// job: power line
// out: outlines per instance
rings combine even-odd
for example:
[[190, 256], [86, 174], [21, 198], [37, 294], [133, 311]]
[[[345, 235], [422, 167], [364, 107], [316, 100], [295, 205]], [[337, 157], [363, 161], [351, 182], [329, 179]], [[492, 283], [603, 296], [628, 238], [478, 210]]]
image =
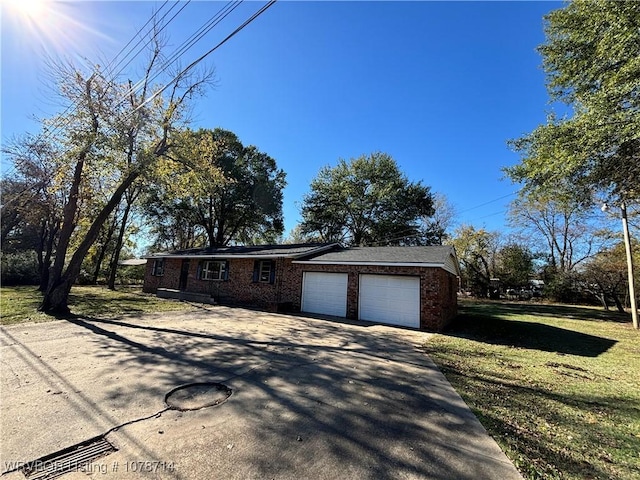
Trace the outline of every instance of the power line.
[[156, 79], [163, 73], [183, 55], [232, 12], [241, 4], [243, 0], [238, 1], [230, 1], [206, 22], [166, 59], [155, 74], [148, 78], [142, 79], [133, 86], [123, 95], [123, 99], [116, 106], [116, 107], [126, 100], [127, 96], [133, 93], [137, 93], [144, 84], [149, 83]]
[[[165, 62], [160, 70], [153, 78], [157, 78], [171, 63], [200, 40], [237, 7], [242, 1], [237, 2], [230, 2], [220, 10], [173, 53], [170, 62]], [[156, 19], [158, 14], [169, 1], [166, 0], [162, 6], [149, 18], [143, 27], [139, 28], [132, 38], [120, 51], [108, 65], [107, 71], [122, 52], [124, 52], [137, 36], [141, 35], [141, 39], [133, 46], [120, 62], [116, 63], [114, 68], [120, 65], [135, 49], [142, 42], [142, 38], [151, 34], [151, 29], [142, 35], [146, 27]], [[79, 102], [72, 102], [57, 118], [64, 117], [64, 121], [36, 136], [36, 141], [45, 141], [50, 138], [58, 131], [71, 123], [71, 117], [67, 113], [78, 110]], [[172, 17], [159, 28], [147, 42], [129, 61], [119, 72], [115, 73], [111, 80], [105, 79], [107, 83], [107, 88], [103, 94], [114, 85], [116, 76], [140, 54], [149, 43], [156, 39], [159, 34], [180, 14], [191, 0], [188, 0]], [[177, 2], [159, 19], [160, 23], [167, 17], [179, 2]], [[10, 170], [5, 176], [9, 175], [17, 169], [13, 161]], [[122, 99], [116, 107], [124, 101], [131, 91], [123, 94]], [[250, 19], [251, 22], [258, 15], [254, 14]], [[266, 9], [262, 8], [258, 14]], [[245, 22], [244, 26], [249, 23]]]
[[[157, 17], [169, 0], [165, 0], [165, 1], [158, 10], [154, 12], [147, 22], [138, 31], [120, 51], [114, 58], [114, 59], [106, 68], [107, 72], [114, 60], [134, 41], [135, 37], [139, 35], [139, 40], [132, 48], [129, 53], [120, 60], [112, 69], [118, 68], [118, 67], [133, 51], [133, 50], [144, 41], [145, 36], [148, 36], [151, 30], [144, 35], [140, 35], [140, 32], [148, 25], [153, 22], [152, 28], [155, 28], [156, 22], [153, 20]], [[126, 66], [130, 65], [134, 58], [140, 54], [149, 44], [154, 38], [150, 38], [141, 48], [139, 52], [130, 59], [119, 72], [113, 75], [114, 79], [121, 73]], [[165, 24], [162, 27], [157, 33], [160, 33], [188, 4], [191, 0], [188, 0], [182, 8]], [[176, 2], [156, 23], [161, 24], [166, 16], [175, 8]]]
[[185, 68], [182, 70], [169, 82], [141, 104], [128, 115], [131, 115], [161, 94], [190, 70], [223, 45], [243, 29], [257, 18], [275, 3], [278, 0], [271, 0], [262, 7], [248, 19], [220, 42], [215, 46], [195, 60]]
[[501, 214], [504, 214], [508, 211], [506, 210], [501, 210], [499, 211], [485, 215], [481, 217], [479, 217], [471, 221], [472, 222], [473, 222]]
[[[243, 0], [233, 2], [228, 2], [226, 6], [220, 9], [215, 15], [173, 52], [168, 61], [164, 62], [159, 71], [149, 79], [145, 79], [147, 84], [160, 75], [177, 59], [199, 41], [234, 10]], [[143, 29], [157, 18], [158, 14], [169, 1], [166, 0], [163, 4], [135, 34], [132, 38], [120, 51], [108, 65], [107, 71], [120, 54], [126, 50], [136, 37], [140, 35], [140, 39], [120, 61], [114, 65], [115, 70], [134, 50], [143, 41], [144, 37], [152, 34], [150, 29], [143, 35]], [[117, 72], [109, 79], [104, 78], [108, 85], [103, 94], [114, 84], [116, 78], [146, 47], [150, 43], [181, 13], [191, 0], [187, 0], [179, 10], [153, 34], [135, 55]], [[79, 102], [74, 102], [66, 108], [57, 118], [64, 117], [64, 120], [53, 128], [39, 134], [38, 139], [46, 140], [54, 135], [58, 131], [71, 123], [70, 115], [65, 115], [69, 112], [77, 110]], [[122, 95], [115, 108], [122, 104], [130, 94], [137, 91], [144, 85], [144, 79]], [[158, 21], [162, 23], [180, 1], [175, 3]], [[15, 165], [12, 165], [10, 173], [15, 171]], [[257, 16], [254, 14], [249, 23]], [[257, 14], [267, 9], [263, 8]], [[139, 109], [137, 107], [131, 114]], [[247, 25], [246, 21], [242, 28]], [[151, 29], [155, 27], [155, 22]]]
[[[157, 11], [153, 13], [144, 25], [137, 30], [129, 41], [113, 58], [106, 68], [107, 71], [116, 60], [138, 36], [140, 39], [125, 56], [116, 66], [121, 64], [143, 40], [147, 36], [151, 33], [151, 30], [143, 34], [142, 33], [146, 26], [153, 22], [159, 13], [165, 6], [169, 2], [166, 0]], [[72, 102], [62, 113], [57, 116], [62, 121], [54, 126], [52, 130], [48, 130], [44, 136], [44, 140], [50, 138], [63, 128], [71, 124], [70, 115], [78, 110], [78, 102]], [[177, 13], [164, 25], [160, 31], [155, 34], [153, 38], [149, 39], [145, 45], [135, 54], [125, 66], [129, 65], [160, 32], [163, 29], [176, 17]], [[167, 15], [172, 11], [176, 4], [175, 4], [160, 18], [159, 22], [162, 22]], [[114, 75], [112, 80], [109, 84], [113, 82], [117, 76], [121, 71]], [[183, 6], [178, 13], [182, 12]], [[190, 0], [185, 3], [189, 4]], [[104, 94], [108, 93], [105, 90]]]
[[463, 213], [482, 207], [498, 201], [512, 196], [517, 194], [519, 192], [515, 191], [505, 195], [492, 200], [486, 202], [464, 210], [457, 212], [458, 214]]

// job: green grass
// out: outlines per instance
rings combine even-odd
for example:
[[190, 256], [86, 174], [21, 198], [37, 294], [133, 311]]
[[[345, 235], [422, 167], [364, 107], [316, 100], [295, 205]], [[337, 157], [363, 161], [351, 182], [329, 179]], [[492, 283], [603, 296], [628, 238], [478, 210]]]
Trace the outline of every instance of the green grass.
[[640, 332], [632, 328], [628, 316], [592, 308], [559, 305], [519, 304], [481, 302], [464, 302], [461, 306], [461, 316], [445, 334], [434, 336], [426, 345], [429, 354], [526, 479], [640, 479]]
[[[119, 316], [124, 314], [149, 313], [190, 309], [190, 304], [158, 298], [154, 295], [142, 293], [141, 288], [124, 288], [114, 291], [98, 286], [73, 286], [69, 300], [69, 305], [73, 314], [88, 317], [105, 318]], [[36, 310], [42, 297], [35, 287], [21, 286], [17, 287], [0, 287], [0, 324], [5, 325], [27, 322], [43, 322], [57, 319]]]

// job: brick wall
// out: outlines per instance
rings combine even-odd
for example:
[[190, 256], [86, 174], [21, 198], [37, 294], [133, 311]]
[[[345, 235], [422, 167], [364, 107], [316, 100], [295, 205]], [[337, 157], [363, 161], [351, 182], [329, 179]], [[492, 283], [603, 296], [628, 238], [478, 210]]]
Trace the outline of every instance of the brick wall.
[[439, 331], [445, 328], [457, 314], [457, 277], [442, 269], [436, 268], [377, 266], [318, 265], [317, 265], [294, 264], [287, 260], [287, 287], [282, 293], [283, 300], [291, 303], [295, 309], [300, 310], [302, 290], [303, 271], [314, 272], [348, 273], [347, 294], [347, 318], [358, 319], [359, 274], [367, 274], [405, 275], [420, 277], [421, 300], [420, 305], [420, 321], [421, 329]]
[[[228, 280], [202, 280], [198, 276], [201, 261], [197, 259], [190, 260], [185, 290], [191, 292], [209, 294], [219, 303], [252, 306], [271, 310], [275, 310], [280, 302], [278, 296], [278, 286], [283, 280], [281, 271], [283, 265], [282, 258], [276, 261], [276, 280], [274, 284], [257, 282], [253, 283], [254, 259], [230, 259], [228, 266]], [[158, 288], [179, 289], [182, 259], [166, 259], [164, 276], [152, 276], [153, 261], [148, 259], [143, 290], [150, 293], [155, 293]]]
[[[421, 329], [439, 331], [445, 328], [457, 314], [457, 277], [440, 268], [376, 266], [318, 265], [294, 264], [291, 259], [279, 258], [276, 262], [276, 275], [274, 284], [253, 282], [254, 259], [229, 259], [229, 280], [224, 281], [198, 280], [198, 260], [193, 258], [190, 262], [186, 290], [199, 293], [210, 293], [219, 303], [252, 306], [273, 311], [281, 309], [299, 312], [301, 305], [303, 271], [348, 273], [347, 300], [347, 318], [358, 319], [359, 274], [384, 274], [416, 276], [420, 278], [421, 301], [420, 314]], [[153, 260], [148, 260], [143, 291], [154, 293], [157, 288], [167, 288], [178, 289], [182, 259], [166, 259], [164, 276], [158, 277], [151, 276]]]
[[179, 284], [180, 272], [182, 261], [181, 259], [165, 259], [164, 268], [164, 274], [160, 276], [156, 276], [152, 275], [153, 271], [154, 259], [148, 259], [146, 264], [144, 284], [143, 285], [143, 291], [149, 293], [155, 293], [158, 288], [162, 288], [179, 289]]

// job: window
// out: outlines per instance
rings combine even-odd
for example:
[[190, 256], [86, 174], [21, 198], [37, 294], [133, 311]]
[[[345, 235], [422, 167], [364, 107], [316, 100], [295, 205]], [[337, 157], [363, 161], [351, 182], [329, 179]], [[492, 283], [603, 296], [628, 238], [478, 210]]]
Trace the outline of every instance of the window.
[[155, 259], [153, 264], [152, 271], [152, 275], [155, 276], [163, 276], [164, 274], [164, 259]]
[[270, 260], [263, 260], [259, 261], [256, 261], [254, 265], [253, 280], [254, 283], [269, 283], [273, 284], [275, 281], [275, 263]]
[[205, 280], [227, 280], [227, 272], [228, 270], [226, 261], [204, 261], [201, 266], [200, 273], [200, 279]]
[[259, 278], [259, 282], [263, 282], [267, 283], [270, 281], [271, 273], [272, 263], [268, 261], [261, 261], [260, 263]]

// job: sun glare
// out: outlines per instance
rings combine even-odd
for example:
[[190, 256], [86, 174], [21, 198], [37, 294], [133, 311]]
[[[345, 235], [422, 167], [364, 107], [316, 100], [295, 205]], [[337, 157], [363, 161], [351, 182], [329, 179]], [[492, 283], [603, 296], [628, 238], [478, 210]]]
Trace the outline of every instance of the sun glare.
[[83, 59], [86, 53], [81, 53], [81, 49], [86, 45], [89, 38], [104, 37], [101, 33], [93, 30], [87, 22], [86, 15], [82, 11], [80, 2], [58, 2], [51, 0], [0, 0], [2, 8], [2, 22], [8, 21], [12, 26], [11, 33], [16, 39], [16, 46], [31, 55], [44, 55], [55, 58], [61, 55]]
[[32, 22], [46, 20], [42, 17], [46, 14], [46, 8], [47, 0], [3, 0], [3, 3], [11, 10]]

